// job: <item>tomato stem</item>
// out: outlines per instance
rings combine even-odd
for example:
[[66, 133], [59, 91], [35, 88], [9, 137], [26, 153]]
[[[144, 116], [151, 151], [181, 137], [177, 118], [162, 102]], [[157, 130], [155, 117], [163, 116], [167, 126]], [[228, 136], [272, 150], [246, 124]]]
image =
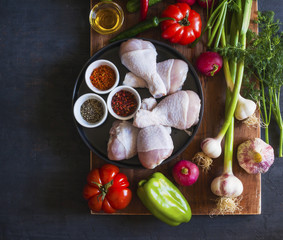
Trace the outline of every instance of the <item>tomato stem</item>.
[[98, 195], [98, 200], [101, 196], [102, 200], [103, 201], [107, 193], [109, 188], [113, 185], [113, 178], [112, 180], [104, 185], [101, 184], [96, 182], [92, 181], [93, 184], [97, 185], [101, 193], [101, 194]]
[[181, 26], [189, 26], [191, 24], [189, 20], [188, 21], [189, 13], [190, 12], [187, 12], [185, 17], [178, 22]]
[[95, 184], [96, 185], [100, 188], [104, 185], [101, 184], [93, 181], [91, 183]]

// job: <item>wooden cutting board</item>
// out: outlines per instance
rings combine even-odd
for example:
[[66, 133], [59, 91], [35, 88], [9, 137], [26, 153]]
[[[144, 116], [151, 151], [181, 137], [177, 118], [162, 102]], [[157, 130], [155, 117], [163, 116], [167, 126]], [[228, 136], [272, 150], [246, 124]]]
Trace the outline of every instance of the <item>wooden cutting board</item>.
[[[136, 195], [137, 185], [140, 180], [148, 177], [154, 172], [159, 171], [165, 174], [169, 179], [173, 181], [171, 172], [172, 168], [177, 161], [183, 159], [191, 160], [195, 153], [200, 152], [200, 143], [204, 138], [216, 136], [221, 127], [224, 120], [224, 113], [225, 91], [226, 87], [224, 77], [221, 71], [216, 77], [210, 78], [205, 77], [199, 74], [204, 94], [204, 115], [199, 129], [194, 139], [183, 153], [175, 159], [169, 163], [158, 167], [153, 170], [141, 169], [121, 169], [128, 177], [131, 186], [130, 187], [133, 192], [133, 199], [128, 207], [113, 214], [116, 215], [145, 215], [150, 214], [140, 201]], [[191, 206], [193, 215], [209, 215], [215, 207], [216, 196], [210, 191], [210, 185], [213, 179], [222, 174], [223, 164], [223, 153], [219, 158], [215, 159], [211, 170], [207, 173], [200, 171], [200, 175], [198, 180], [193, 186], [187, 187], [179, 187]], [[241, 203], [242, 211], [235, 214], [261, 214], [261, 175], [250, 175], [241, 169], [236, 159], [235, 150], [234, 153], [233, 172], [242, 182], [244, 186]], [[140, 34], [140, 37], [143, 37], [162, 41], [169, 44], [180, 52], [194, 65], [197, 57], [206, 50], [205, 44], [206, 40], [206, 35], [192, 50], [188, 47], [175, 44], [171, 44], [160, 37], [160, 29], [156, 28]], [[246, 140], [255, 137], [260, 137], [260, 126], [248, 127], [240, 122], [236, 121], [235, 126], [235, 132], [234, 149], [241, 143]], [[108, 40], [115, 35], [100, 35], [91, 29], [91, 35], [90, 44], [91, 56], [97, 51], [108, 44]], [[139, 21], [139, 13], [128, 13], [125, 4], [128, 1], [122, 0], [116, 1], [123, 8], [125, 15], [125, 21], [121, 31], [130, 27]], [[174, 1], [163, 1], [149, 8], [148, 17], [160, 16], [162, 11], [170, 3], [174, 3]], [[91, 152], [90, 155], [90, 168], [99, 167], [106, 163]], [[201, 14], [204, 27], [206, 21], [205, 14], [205, 10], [199, 7], [196, 3], [192, 8]], [[257, 15], [257, 1], [253, 1], [252, 14], [252, 19], [255, 19]], [[253, 31], [257, 31], [257, 26], [251, 22], [250, 27]], [[91, 0], [91, 7], [99, 1]], [[92, 212], [92, 214], [105, 214], [103, 213], [96, 213]]]

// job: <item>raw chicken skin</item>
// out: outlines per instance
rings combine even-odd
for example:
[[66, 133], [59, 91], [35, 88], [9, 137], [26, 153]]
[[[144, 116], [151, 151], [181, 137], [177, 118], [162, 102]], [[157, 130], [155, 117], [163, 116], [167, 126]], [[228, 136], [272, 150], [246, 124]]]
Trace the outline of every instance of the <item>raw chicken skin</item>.
[[138, 156], [141, 163], [144, 167], [148, 169], [152, 169], [159, 165], [172, 154], [174, 148], [172, 139], [170, 135], [171, 131], [171, 128], [160, 125], [151, 126], [141, 129], [139, 132], [137, 140], [137, 146]]
[[151, 42], [138, 39], [129, 39], [121, 44], [120, 49], [120, 56], [122, 64], [128, 68], [132, 73], [146, 81], [149, 88], [150, 93], [156, 98], [162, 97], [162, 96], [166, 95], [166, 89], [164, 84], [161, 78], [157, 72], [156, 61], [157, 54], [156, 50], [154, 46]]
[[[166, 95], [171, 94], [181, 89], [187, 77], [188, 67], [187, 63], [185, 61], [178, 59], [169, 59], [162, 62], [157, 63], [157, 71], [161, 78], [166, 88]], [[136, 88], [146, 88], [148, 87], [147, 82], [143, 79], [135, 75], [131, 72], [127, 73], [123, 82], [124, 85], [130, 86]]]
[[172, 94], [181, 89], [187, 77], [187, 74], [189, 69], [187, 63], [184, 61], [179, 59], [175, 59], [173, 63], [172, 68], [170, 72], [170, 88], [168, 94]]
[[127, 72], [129, 73], [126, 73], [123, 83], [124, 85], [129, 86], [135, 88], [148, 88], [147, 82], [143, 79], [139, 77], [138, 77], [131, 72]]
[[151, 42], [138, 39], [130, 39], [127, 41], [122, 43], [120, 49], [120, 56], [126, 53], [137, 50], [154, 49], [155, 51], [155, 48], [153, 44]]
[[187, 129], [196, 124], [199, 120], [199, 116], [201, 105], [201, 101], [198, 95], [194, 92], [190, 90], [185, 91], [179, 91], [173, 94], [168, 96], [158, 103], [156, 107], [151, 111], [140, 109], [137, 113], [135, 117], [133, 125], [137, 127], [142, 128], [154, 125], [162, 125], [172, 127], [183, 130]]
[[110, 131], [110, 136], [107, 147], [108, 157], [111, 160], [122, 160], [131, 158], [137, 154], [137, 137], [139, 130], [139, 129], [133, 126], [131, 122], [125, 121], [118, 121], [118, 120], [113, 123], [111, 128]]
[[169, 59], [169, 60], [164, 61], [157, 64], [157, 71], [161, 78], [166, 88], [166, 96], [168, 92], [169, 92], [170, 88], [170, 77], [171, 71], [173, 64], [174, 60], [173, 59]]
[[156, 108], [157, 103], [156, 99], [152, 97], [148, 98], [146, 98], [142, 100], [141, 107], [141, 109], [149, 110], [150, 112], [155, 106]]
[[[160, 164], [167, 158], [171, 155], [174, 147], [172, 139], [170, 135], [171, 133], [171, 127], [165, 127], [161, 125], [154, 125], [156, 126], [151, 126], [141, 129], [138, 135], [137, 144], [138, 152], [138, 156], [141, 163], [145, 168], [152, 169]], [[141, 108], [147, 110], [151, 111], [157, 104], [157, 100], [151, 97], [151, 98], [142, 99]]]
[[200, 109], [201, 107], [201, 102], [199, 96], [193, 91], [186, 91], [189, 97], [190, 101], [189, 103], [189, 107], [187, 113], [187, 123], [189, 126], [193, 126], [197, 124], [199, 120]]

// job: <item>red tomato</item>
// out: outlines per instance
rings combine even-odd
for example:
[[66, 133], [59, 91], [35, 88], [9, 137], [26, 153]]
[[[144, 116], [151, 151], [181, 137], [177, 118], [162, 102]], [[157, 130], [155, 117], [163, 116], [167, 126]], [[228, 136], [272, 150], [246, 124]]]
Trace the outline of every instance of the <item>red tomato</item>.
[[169, 6], [162, 12], [162, 17], [170, 17], [176, 20], [167, 20], [161, 23], [162, 35], [163, 38], [168, 40], [173, 43], [178, 43], [182, 45], [186, 45], [195, 41], [201, 34], [201, 30], [202, 24], [200, 15], [196, 11], [192, 10], [190, 6], [186, 3], [177, 3]]
[[95, 169], [90, 172], [87, 177], [87, 184], [83, 190], [83, 196], [88, 202], [89, 208], [94, 211], [98, 212], [102, 210], [107, 213], [112, 213], [117, 210], [125, 208], [130, 203], [132, 196], [131, 190], [128, 187], [129, 183], [125, 174], [119, 172], [119, 167], [109, 164], [105, 164], [99, 169]]

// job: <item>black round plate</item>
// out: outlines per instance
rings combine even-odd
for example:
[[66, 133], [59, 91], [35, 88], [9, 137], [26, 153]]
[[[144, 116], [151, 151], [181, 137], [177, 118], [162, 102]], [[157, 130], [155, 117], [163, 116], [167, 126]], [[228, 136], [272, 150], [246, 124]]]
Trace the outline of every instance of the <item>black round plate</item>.
[[[157, 62], [163, 61], [172, 58], [185, 60], [184, 61], [188, 63], [189, 69], [187, 78], [182, 89], [185, 90], [193, 90], [198, 94], [201, 100], [201, 107], [199, 123], [190, 129], [191, 133], [191, 137], [184, 131], [172, 128], [172, 132], [171, 134], [174, 145], [174, 149], [172, 155], [161, 164], [164, 164], [176, 157], [182, 152], [183, 152], [192, 140], [198, 130], [203, 114], [203, 95], [200, 82], [195, 70], [191, 63], [180, 53], [170, 46], [161, 42], [154, 40], [141, 38], [145, 40], [152, 42], [156, 48], [158, 54], [157, 57]], [[109, 113], [107, 119], [100, 127], [94, 128], [84, 128], [74, 119], [78, 131], [83, 140], [90, 150], [109, 163], [114, 164], [120, 167], [137, 168], [143, 168], [139, 161], [137, 156], [130, 159], [119, 161], [112, 161], [107, 158], [107, 145], [109, 138], [109, 130], [115, 120]], [[115, 64], [119, 71], [120, 75], [120, 81], [119, 85], [121, 85], [124, 79], [125, 74], [128, 72], [127, 68], [123, 66], [120, 60], [119, 53], [120, 44], [126, 40], [121, 40], [108, 45], [97, 52], [90, 58], [81, 71], [76, 81], [74, 88], [72, 102], [72, 108], [77, 100], [81, 95], [92, 91], [86, 85], [84, 77], [86, 69], [92, 62], [102, 58], [110, 61]], [[137, 89], [142, 99], [151, 96], [147, 89]], [[106, 100], [107, 100], [108, 93], [100, 96]]]

